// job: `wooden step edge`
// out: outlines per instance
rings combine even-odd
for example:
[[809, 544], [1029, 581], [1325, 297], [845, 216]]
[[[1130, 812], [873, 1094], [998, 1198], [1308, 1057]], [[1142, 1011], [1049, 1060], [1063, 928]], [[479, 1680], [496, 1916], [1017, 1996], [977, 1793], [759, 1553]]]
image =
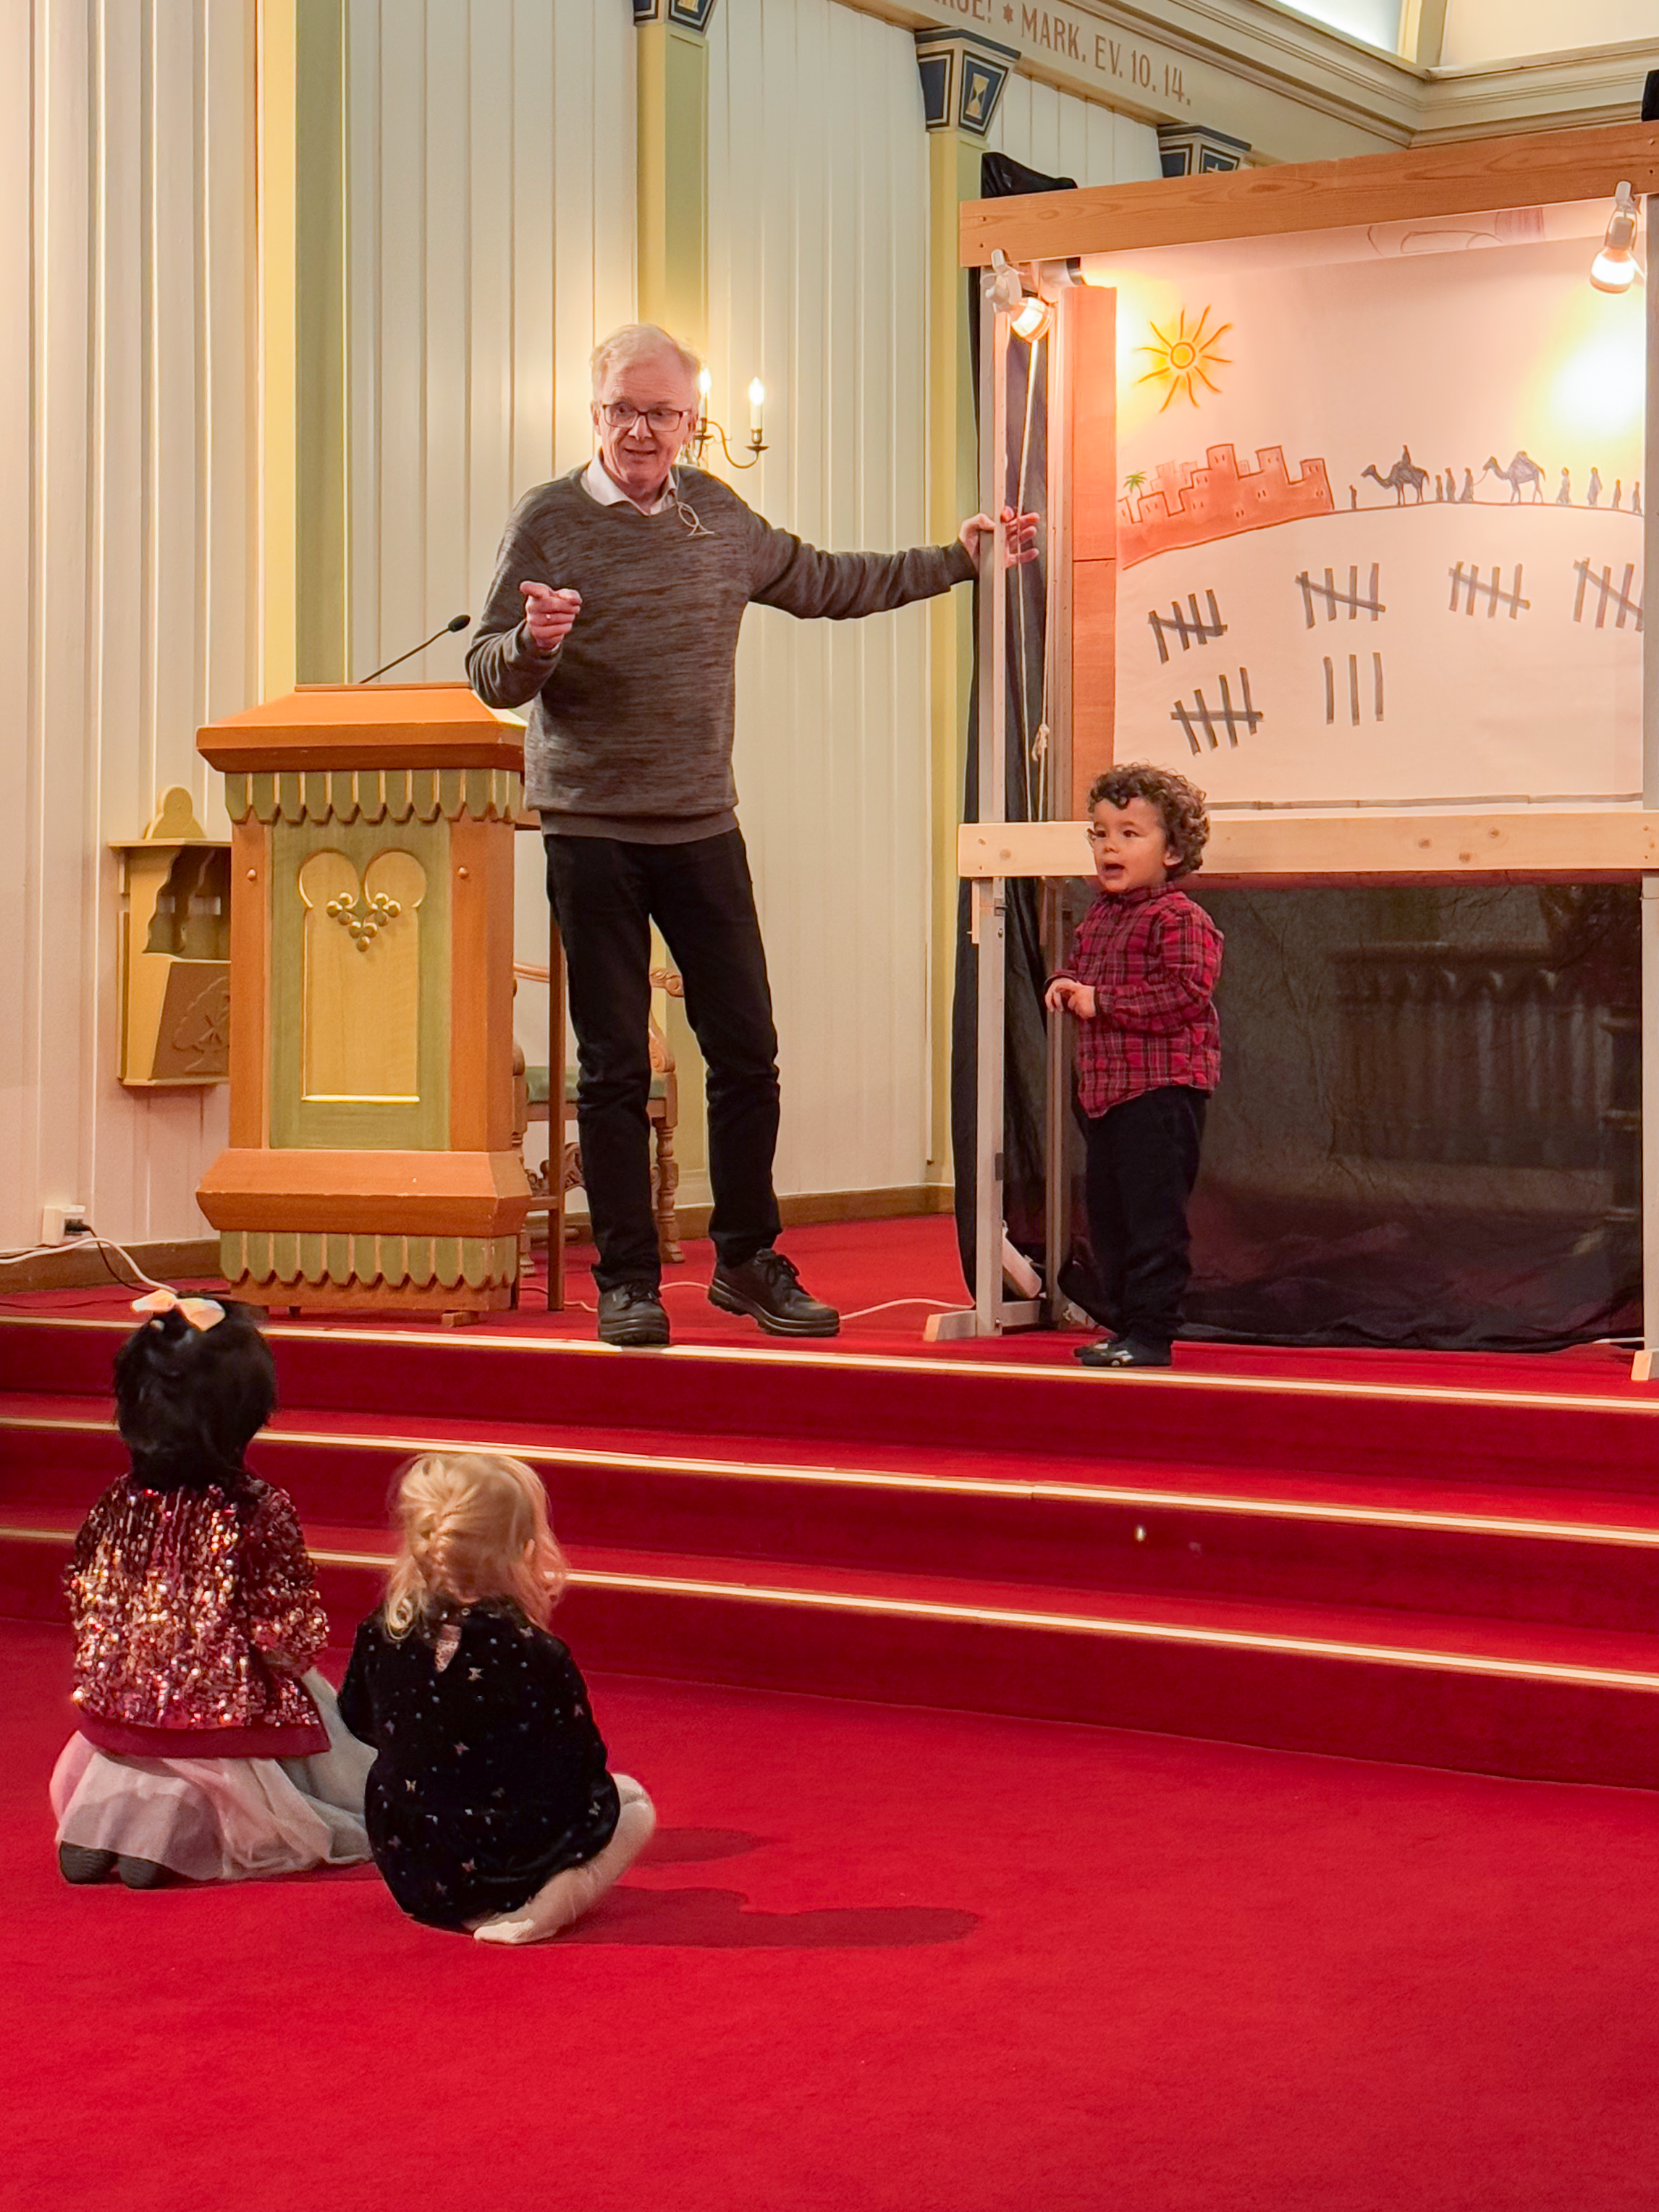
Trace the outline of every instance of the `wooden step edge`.
[[[1659, 1528], [1612, 1523], [1238, 1495], [1189, 1489], [929, 1474], [923, 1472], [713, 1457], [665, 1452], [623, 1452], [488, 1438], [284, 1429], [265, 1432], [271, 1445], [399, 1455], [500, 1449], [535, 1467], [611, 1469], [741, 1482], [850, 1487], [879, 1492], [1164, 1511], [1179, 1510], [1247, 1518], [1291, 1520], [1334, 1527], [1374, 1528], [1659, 1550]], [[0, 1414], [0, 1431], [113, 1436], [113, 1423], [80, 1417]]]
[[[600, 1359], [830, 1370], [848, 1377], [864, 1373], [944, 1378], [969, 1376], [1093, 1391], [1166, 1390], [1479, 1407], [1496, 1407], [1575, 1413], [1613, 1413], [1649, 1419], [1659, 1415], [1659, 1397], [1607, 1396], [1462, 1386], [1208, 1373], [1188, 1367], [1120, 1372], [1104, 1379], [1078, 1366], [847, 1351], [810, 1351], [761, 1342], [751, 1347], [684, 1344], [647, 1350], [613, 1346], [592, 1340], [496, 1333], [483, 1328], [445, 1330], [271, 1322], [264, 1332], [274, 1341], [428, 1348], [451, 1353], [483, 1351]], [[0, 1334], [12, 1327], [131, 1334], [125, 1320], [0, 1313]]]
[[[1294, 1634], [950, 1601], [642, 1572], [572, 1567], [570, 1587], [945, 1624], [1262, 1653], [1480, 1677], [1534, 1681], [1659, 1694], [1659, 1674], [1547, 1661], [1529, 1661]], [[390, 1554], [324, 1547], [310, 1547], [316, 1566], [384, 1573]], [[0, 1540], [70, 1547], [74, 1532], [0, 1526]]]

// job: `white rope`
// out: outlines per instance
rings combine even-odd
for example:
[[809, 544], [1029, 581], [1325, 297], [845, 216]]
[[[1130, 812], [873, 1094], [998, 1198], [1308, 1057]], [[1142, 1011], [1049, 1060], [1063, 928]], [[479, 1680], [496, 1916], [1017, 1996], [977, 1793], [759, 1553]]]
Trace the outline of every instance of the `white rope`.
[[60, 1252], [82, 1249], [88, 1246], [118, 1254], [125, 1261], [139, 1282], [152, 1289], [169, 1288], [149, 1276], [141, 1268], [130, 1251], [114, 1240], [108, 1239], [91, 1230], [87, 1230], [55, 1244], [40, 1244], [24, 1251], [0, 1255], [0, 1267], [15, 1265]]

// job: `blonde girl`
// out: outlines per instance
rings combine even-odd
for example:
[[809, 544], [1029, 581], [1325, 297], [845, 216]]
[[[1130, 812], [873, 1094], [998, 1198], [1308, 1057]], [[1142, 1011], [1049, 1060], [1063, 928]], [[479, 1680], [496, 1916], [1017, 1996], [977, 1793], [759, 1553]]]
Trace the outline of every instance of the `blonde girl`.
[[377, 1752], [367, 1790], [366, 1818], [374, 1859], [397, 1903], [413, 1918], [495, 1943], [524, 1944], [551, 1937], [591, 1907], [632, 1863], [654, 1830], [654, 1810], [637, 1783], [610, 1774], [581, 1673], [547, 1624], [567, 1578], [538, 1477], [516, 1459], [483, 1452], [424, 1455], [405, 1468], [394, 1494], [394, 1514], [401, 1541], [382, 1606], [360, 1626], [338, 1705], [347, 1728]]

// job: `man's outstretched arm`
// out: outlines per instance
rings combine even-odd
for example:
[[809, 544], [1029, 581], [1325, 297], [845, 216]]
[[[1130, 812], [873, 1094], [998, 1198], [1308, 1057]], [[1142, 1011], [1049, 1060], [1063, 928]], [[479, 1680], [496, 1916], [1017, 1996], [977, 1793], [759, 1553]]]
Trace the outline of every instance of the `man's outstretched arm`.
[[[981, 538], [998, 526], [981, 514], [964, 522], [953, 545], [915, 547], [896, 554], [826, 553], [756, 517], [757, 537], [750, 598], [804, 618], [848, 619], [890, 610], [941, 593], [975, 575]], [[1037, 518], [1003, 510], [1011, 565], [1023, 565], [1036, 557]]]

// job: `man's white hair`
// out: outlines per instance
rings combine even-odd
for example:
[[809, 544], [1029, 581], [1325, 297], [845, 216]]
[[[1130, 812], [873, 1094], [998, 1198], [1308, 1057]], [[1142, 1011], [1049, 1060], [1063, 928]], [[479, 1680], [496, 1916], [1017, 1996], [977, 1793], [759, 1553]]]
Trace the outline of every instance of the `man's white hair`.
[[702, 357], [659, 325], [645, 322], [622, 325], [602, 340], [593, 350], [590, 362], [592, 393], [596, 399], [609, 373], [617, 364], [664, 355], [674, 358], [689, 379], [695, 380], [702, 366]]

